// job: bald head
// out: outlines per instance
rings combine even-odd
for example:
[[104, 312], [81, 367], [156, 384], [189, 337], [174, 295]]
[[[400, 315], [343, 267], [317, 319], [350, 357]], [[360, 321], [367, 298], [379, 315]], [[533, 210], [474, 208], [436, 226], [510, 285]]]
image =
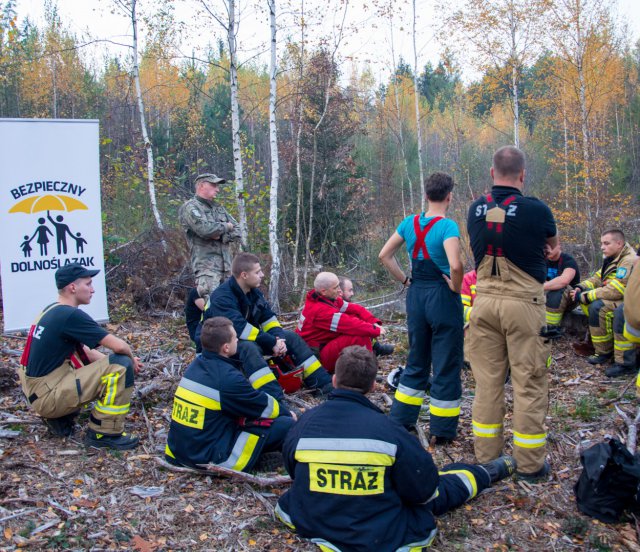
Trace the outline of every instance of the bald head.
[[339, 280], [338, 276], [330, 272], [321, 272], [316, 277], [314, 281], [314, 288], [317, 293], [322, 296], [330, 299], [334, 299], [339, 296], [340, 290]]

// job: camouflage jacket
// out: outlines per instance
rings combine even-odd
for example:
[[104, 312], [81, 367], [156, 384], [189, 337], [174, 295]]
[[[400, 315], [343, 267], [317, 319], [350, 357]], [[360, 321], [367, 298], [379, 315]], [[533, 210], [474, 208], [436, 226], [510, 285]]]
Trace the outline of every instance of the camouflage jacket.
[[[197, 272], [201, 265], [206, 265], [208, 260], [215, 256], [222, 257], [225, 266], [230, 267], [231, 261], [230, 242], [240, 242], [241, 237], [239, 225], [223, 206], [213, 201], [206, 200], [198, 196], [194, 196], [183, 204], [179, 211], [179, 220], [186, 233], [187, 240], [190, 248], [192, 269]], [[226, 224], [229, 222], [233, 224], [233, 229], [229, 230]]]

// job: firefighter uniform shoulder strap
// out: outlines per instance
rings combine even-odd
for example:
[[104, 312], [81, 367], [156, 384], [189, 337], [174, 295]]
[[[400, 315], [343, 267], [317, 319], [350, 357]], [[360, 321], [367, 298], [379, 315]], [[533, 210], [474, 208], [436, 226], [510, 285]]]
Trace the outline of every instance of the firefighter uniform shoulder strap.
[[414, 259], [418, 259], [419, 252], [422, 252], [424, 260], [431, 259], [426, 246], [426, 236], [435, 224], [444, 217], [439, 216], [433, 217], [423, 229], [420, 228], [420, 215], [415, 215], [414, 220], [414, 229], [416, 236], [416, 241], [413, 248], [412, 257]]
[[509, 196], [498, 205], [493, 199], [491, 194], [487, 194], [485, 199], [487, 207], [486, 216], [486, 229], [485, 236], [487, 245], [486, 250], [486, 255], [497, 257], [504, 257], [503, 235], [503, 231], [507, 213], [505, 209], [517, 199], [515, 195]]
[[33, 335], [37, 327], [39, 322], [44, 315], [48, 312], [55, 307], [59, 305], [59, 303], [53, 303], [45, 308], [38, 316], [33, 323], [30, 328], [24, 350], [20, 359], [20, 365], [26, 368], [28, 363], [29, 359], [30, 350], [33, 339]]

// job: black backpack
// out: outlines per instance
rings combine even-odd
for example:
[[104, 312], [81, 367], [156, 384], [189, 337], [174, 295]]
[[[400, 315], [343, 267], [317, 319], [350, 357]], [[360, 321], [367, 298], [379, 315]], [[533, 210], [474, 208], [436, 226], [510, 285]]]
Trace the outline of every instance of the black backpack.
[[581, 475], [574, 487], [578, 509], [583, 513], [606, 523], [620, 522], [623, 512], [627, 510], [636, 512], [640, 511], [640, 502], [638, 497], [640, 481], [640, 458], [631, 454], [621, 442], [615, 439], [596, 444], [581, 453], [581, 461], [583, 468]]

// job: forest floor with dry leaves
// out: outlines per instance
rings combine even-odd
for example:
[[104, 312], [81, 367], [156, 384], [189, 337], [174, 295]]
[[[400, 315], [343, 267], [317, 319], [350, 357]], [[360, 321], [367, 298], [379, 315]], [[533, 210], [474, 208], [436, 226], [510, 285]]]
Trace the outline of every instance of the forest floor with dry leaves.
[[[283, 488], [259, 487], [234, 480], [165, 471], [154, 460], [162, 454], [169, 424], [173, 392], [183, 371], [194, 356], [181, 316], [159, 315], [108, 325], [109, 331], [128, 340], [145, 365], [135, 384], [144, 396], [133, 401], [127, 429], [141, 436], [141, 447], [125, 452], [88, 449], [81, 445], [87, 414], [80, 415], [81, 428], [70, 439], [51, 437], [42, 423], [26, 408], [14, 372], [25, 338], [3, 337], [0, 373], [0, 433], [11, 437], [0, 437], [0, 550], [136, 550], [141, 552], [181, 550], [317, 551], [316, 547], [291, 533], [273, 517], [273, 508]], [[611, 380], [604, 376], [602, 367], [594, 367], [573, 353], [569, 337], [555, 343], [551, 370], [548, 452], [553, 471], [547, 482], [531, 485], [524, 482], [503, 481], [472, 502], [438, 520], [440, 531], [432, 547], [435, 552], [462, 550], [550, 550], [640, 551], [637, 521], [608, 526], [578, 513], [572, 489], [581, 471], [577, 447], [582, 440], [600, 441], [606, 433], [625, 440], [627, 429], [613, 407], [614, 403], [633, 414], [637, 405], [631, 378]], [[471, 411], [474, 383], [470, 371], [463, 371], [464, 392], [459, 437], [455, 443], [432, 451], [438, 466], [455, 461], [473, 462]], [[406, 360], [406, 329], [398, 322], [391, 322], [389, 340], [399, 343], [393, 356], [381, 359], [381, 376]], [[390, 394], [382, 377], [371, 399], [386, 410], [383, 393]], [[298, 398], [310, 404], [317, 402], [307, 394]]]

